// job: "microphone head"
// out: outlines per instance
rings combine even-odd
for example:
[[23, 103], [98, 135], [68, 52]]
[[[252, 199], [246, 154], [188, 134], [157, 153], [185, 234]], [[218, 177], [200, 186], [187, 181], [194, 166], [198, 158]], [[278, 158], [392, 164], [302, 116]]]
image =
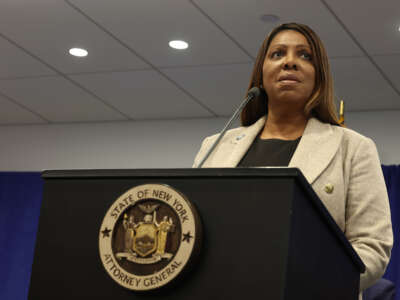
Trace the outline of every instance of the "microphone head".
[[256, 98], [260, 95], [261, 91], [259, 87], [252, 87], [248, 92], [248, 94], [247, 92], [248, 97], [252, 98]]

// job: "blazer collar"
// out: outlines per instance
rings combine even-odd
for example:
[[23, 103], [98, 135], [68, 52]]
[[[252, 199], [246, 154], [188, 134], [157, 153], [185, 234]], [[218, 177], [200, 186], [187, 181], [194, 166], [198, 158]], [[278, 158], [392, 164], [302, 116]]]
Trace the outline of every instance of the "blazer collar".
[[258, 134], [263, 128], [265, 123], [266, 117], [262, 117], [255, 123], [250, 126], [244, 128], [239, 134], [234, 136], [229, 142], [232, 149], [231, 153], [226, 161], [226, 165], [223, 167], [236, 167], [247, 151], [255, 139]]
[[[288, 166], [289, 167], [298, 167], [311, 185], [325, 169], [333, 158], [339, 148], [342, 138], [343, 131], [339, 130], [334, 130], [334, 126], [321, 122], [315, 118], [311, 118], [307, 123], [305, 130], [294, 154]], [[267, 117], [263, 117], [254, 124], [246, 128], [237, 135], [230, 139], [229, 145], [232, 149], [231, 153], [221, 167], [236, 167], [247, 151], [260, 131], [264, 126]]]
[[339, 147], [342, 140], [343, 132], [342, 130], [336, 130], [335, 126], [322, 122], [312, 117], [307, 124], [304, 132], [296, 150], [289, 164], [289, 167], [296, 167], [300, 169], [307, 180], [311, 185], [327, 167], [335, 155]]

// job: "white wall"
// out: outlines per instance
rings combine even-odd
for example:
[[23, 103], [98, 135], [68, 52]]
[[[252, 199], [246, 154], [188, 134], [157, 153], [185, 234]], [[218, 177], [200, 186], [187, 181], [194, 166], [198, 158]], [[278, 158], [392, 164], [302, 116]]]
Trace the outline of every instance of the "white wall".
[[366, 112], [350, 113], [346, 114], [345, 122], [348, 127], [357, 131], [373, 139], [376, 143], [382, 164], [400, 164], [400, 111], [383, 111], [379, 112]]
[[149, 168], [190, 167], [203, 137], [214, 132], [216, 128], [220, 128], [226, 119], [198, 119], [194, 120], [156, 121], [98, 123], [50, 125], [18, 126], [0, 126], [0, 136], [2, 142], [0, 148], [0, 170], [18, 170], [69, 169], [102, 168]]
[[[219, 130], [228, 119], [222, 118], [215, 119], [205, 119], [161, 121], [124, 122], [102, 123], [19, 126], [0, 126], [0, 136], [2, 142], [0, 148], [0, 171], [37, 171], [45, 169], [139, 168], [159, 168], [190, 167], [203, 138]], [[400, 140], [399, 136], [400, 126], [400, 111], [387, 112], [373, 112], [347, 113], [346, 120], [348, 126], [374, 139], [378, 147], [383, 164], [400, 164]]]

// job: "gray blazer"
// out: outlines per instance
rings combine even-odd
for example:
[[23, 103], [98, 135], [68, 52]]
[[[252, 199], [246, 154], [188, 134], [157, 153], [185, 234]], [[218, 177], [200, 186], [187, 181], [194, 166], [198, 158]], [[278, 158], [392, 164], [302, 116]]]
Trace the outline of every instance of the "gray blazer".
[[[312, 117], [308, 122], [302, 137], [288, 167], [296, 167], [300, 169], [356, 251], [366, 266], [366, 272], [360, 276], [360, 291], [366, 289], [382, 276], [389, 261], [393, 240], [390, 212], [387, 192], [376, 147], [373, 141], [349, 129], [320, 122]], [[265, 124], [265, 116], [252, 125], [229, 130], [202, 167], [236, 167]], [[218, 135], [214, 135], [205, 139], [195, 159], [194, 166], [198, 164]]]

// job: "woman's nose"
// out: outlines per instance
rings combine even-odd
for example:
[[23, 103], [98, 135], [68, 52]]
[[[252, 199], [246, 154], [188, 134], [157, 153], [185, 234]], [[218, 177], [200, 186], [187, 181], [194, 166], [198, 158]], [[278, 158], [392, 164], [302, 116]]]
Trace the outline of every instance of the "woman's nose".
[[284, 66], [283, 66], [285, 70], [290, 69], [298, 70], [297, 69], [297, 65], [295, 60], [295, 56], [292, 54], [288, 53], [285, 57], [284, 62]]
[[287, 70], [288, 70], [292, 69], [297, 70], [297, 65], [294, 63], [285, 63], [284, 65], [284, 69]]

